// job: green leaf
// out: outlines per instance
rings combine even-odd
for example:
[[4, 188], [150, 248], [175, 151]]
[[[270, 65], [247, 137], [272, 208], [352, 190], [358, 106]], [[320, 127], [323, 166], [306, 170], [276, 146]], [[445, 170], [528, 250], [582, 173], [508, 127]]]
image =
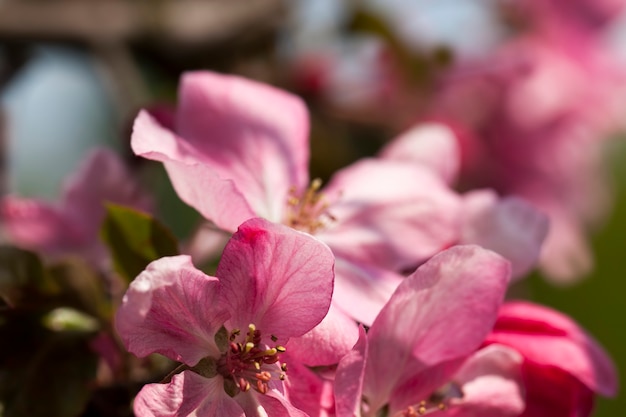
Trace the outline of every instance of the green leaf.
[[0, 246], [0, 296], [10, 307], [15, 307], [24, 302], [35, 303], [39, 300], [48, 296], [58, 293], [59, 289], [58, 287], [45, 272], [43, 265], [40, 259], [35, 253], [10, 246]]
[[123, 206], [108, 204], [106, 217], [101, 230], [101, 236], [109, 248], [112, 255], [116, 271], [129, 283], [152, 261], [162, 257], [175, 255], [179, 253], [176, 239], [166, 227], [149, 215]]

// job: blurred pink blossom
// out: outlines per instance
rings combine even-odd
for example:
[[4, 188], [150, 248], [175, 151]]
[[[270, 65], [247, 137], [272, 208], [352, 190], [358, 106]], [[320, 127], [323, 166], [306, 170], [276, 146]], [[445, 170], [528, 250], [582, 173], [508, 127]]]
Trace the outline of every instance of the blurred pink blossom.
[[107, 202], [125, 205], [141, 210], [149, 211], [153, 205], [151, 199], [140, 187], [120, 158], [112, 151], [102, 148], [91, 152], [84, 159], [75, 173], [64, 181], [60, 201], [55, 203], [12, 196], [4, 197], [0, 203], [0, 211], [3, 226], [9, 236], [10, 241], [16, 245], [27, 249], [41, 252], [48, 256], [54, 257], [71, 253], [78, 254], [100, 266], [106, 265], [108, 260], [106, 249], [98, 237], [99, 230], [106, 213], [105, 206]]
[[563, 38], [546, 38], [528, 35], [506, 45], [482, 66], [459, 68], [457, 74], [450, 77], [441, 92], [432, 110], [433, 118], [448, 120], [465, 132], [464, 150], [470, 154], [463, 159], [462, 171], [465, 182], [475, 187], [490, 186], [503, 195], [516, 195], [526, 199], [549, 215], [551, 227], [542, 255], [541, 264], [547, 275], [558, 281], [570, 281], [589, 272], [592, 266], [592, 259], [586, 236], [588, 229], [599, 224], [610, 206], [610, 193], [602, 150], [606, 139], [622, 125], [619, 116], [625, 103], [616, 90], [626, 73], [590, 45]]

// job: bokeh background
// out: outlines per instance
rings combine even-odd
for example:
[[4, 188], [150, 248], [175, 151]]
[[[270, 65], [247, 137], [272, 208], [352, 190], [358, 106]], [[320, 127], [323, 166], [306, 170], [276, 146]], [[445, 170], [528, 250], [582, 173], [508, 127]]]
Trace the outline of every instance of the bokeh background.
[[[184, 71], [203, 68], [244, 75], [291, 90], [307, 99], [312, 119], [312, 174], [328, 179], [334, 170], [360, 157], [374, 154], [381, 146], [411, 122], [411, 113], [418, 114], [424, 103], [420, 98], [438, 76], [456, 65], [489, 55], [518, 30], [518, 22], [503, 14], [516, 0], [399, 0], [387, 1], [289, 0], [201, 0], [100, 1], [58, 0], [54, 1], [0, 0], [0, 137], [2, 141], [2, 192], [55, 199], [63, 177], [72, 171], [88, 149], [99, 144], [115, 148], [132, 163], [142, 164], [129, 153], [128, 142], [133, 118], [141, 107], [175, 103], [177, 78]], [[615, 360], [622, 378], [626, 375], [626, 150], [623, 129], [626, 124], [617, 127], [603, 149], [614, 204], [606, 218], [590, 235], [595, 259], [595, 269], [579, 282], [556, 286], [536, 272], [515, 287], [513, 292], [558, 309], [572, 316], [602, 342]], [[582, 1], [561, 3], [594, 21], [598, 42], [619, 68], [626, 68], [626, 13], [618, 0], [611, 3], [601, 22], [593, 10], [579, 5]], [[159, 197], [159, 216], [181, 238], [199, 221], [196, 213], [177, 200], [164, 173], [154, 165], [145, 180]], [[378, 66], [385, 50], [414, 82], [404, 87], [404, 97], [387, 105], [377, 95], [386, 79]], [[599, 399], [596, 417], [626, 415], [626, 399], [622, 390], [616, 399]], [[616, 82], [615, 99], [626, 101], [626, 88]], [[617, 112], [626, 121], [626, 106]]]

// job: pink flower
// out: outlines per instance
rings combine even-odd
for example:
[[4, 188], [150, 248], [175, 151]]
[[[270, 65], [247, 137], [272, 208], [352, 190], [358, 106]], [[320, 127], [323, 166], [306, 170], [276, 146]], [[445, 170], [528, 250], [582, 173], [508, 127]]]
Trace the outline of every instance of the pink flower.
[[606, 396], [615, 396], [617, 389], [617, 377], [614, 364], [601, 346], [589, 335], [567, 316], [545, 307], [526, 302], [517, 301], [503, 304], [492, 333], [486, 338], [485, 344], [495, 343], [512, 347], [524, 357], [523, 374], [524, 384], [527, 390], [527, 407], [523, 417], [568, 417], [573, 416], [588, 417], [592, 410], [594, 393]]
[[[496, 252], [508, 259], [512, 264], [512, 273], [514, 278], [522, 277], [535, 266], [540, 254], [541, 246], [548, 232], [548, 217], [523, 199], [512, 196], [500, 198], [492, 189], [479, 189], [457, 196], [463, 209], [460, 214], [461, 222], [456, 240], [457, 244], [476, 244]], [[408, 130], [395, 139], [382, 150], [380, 157], [400, 163], [417, 164], [429, 169], [448, 184], [454, 183], [458, 176], [461, 163], [461, 148], [458, 142], [458, 135], [445, 125], [440, 123], [422, 123]]]
[[2, 199], [0, 209], [3, 225], [13, 243], [23, 248], [41, 252], [49, 256], [57, 256], [69, 253], [78, 253], [90, 261], [100, 265], [106, 261], [106, 249], [97, 236], [105, 214], [105, 203], [110, 202], [129, 206], [142, 210], [148, 210], [151, 206], [151, 202], [147, 195], [141, 191], [137, 182], [130, 178], [130, 173], [118, 156], [112, 151], [103, 148], [91, 152], [81, 164], [77, 171], [64, 182], [61, 200], [55, 204], [38, 200], [9, 196]]
[[516, 375], [520, 356], [508, 348], [494, 346], [493, 350], [476, 352], [493, 326], [509, 280], [510, 267], [508, 262], [494, 253], [475, 246], [457, 246], [436, 255], [419, 268], [401, 284], [380, 313], [366, 335], [362, 332], [360, 339], [353, 350], [339, 363], [335, 380], [336, 412], [339, 417], [376, 416], [384, 408], [388, 416], [416, 416], [432, 410], [446, 409], [446, 415], [465, 416], [515, 416], [522, 412], [523, 405]]
[[289, 338], [303, 335], [323, 319], [330, 305], [333, 283], [333, 256], [328, 248], [309, 235], [260, 219], [251, 219], [240, 226], [225, 248], [215, 277], [208, 276], [193, 267], [188, 256], [163, 258], [153, 262], [131, 284], [116, 317], [116, 327], [127, 349], [141, 358], [155, 352], [184, 363], [184, 372], [173, 376], [169, 383], [146, 385], [137, 396], [133, 407], [137, 416], [185, 416], [190, 415], [213, 416], [305, 416], [290, 404], [282, 381], [287, 368], [280, 361], [280, 354]]
[[450, 75], [431, 110], [433, 117], [454, 121], [455, 125], [465, 126], [471, 140], [463, 149], [472, 152], [472, 158], [464, 158], [463, 179], [473, 187], [490, 187], [503, 195], [514, 195], [524, 198], [550, 216], [551, 225], [541, 256], [541, 267], [548, 276], [557, 281], [571, 281], [589, 272], [592, 267], [592, 259], [586, 236], [587, 230], [601, 222], [610, 206], [610, 196], [602, 152], [603, 140], [619, 128], [624, 105], [619, 90], [625, 72], [594, 44], [563, 36], [545, 37], [528, 35], [505, 45], [486, 61], [460, 68]]
[[398, 164], [391, 161], [371, 159], [361, 161], [337, 173], [322, 191], [319, 180], [308, 181], [308, 120], [305, 106], [297, 97], [265, 85], [237, 77], [205, 72], [185, 74], [181, 81], [174, 131], [161, 125], [145, 111], [140, 113], [135, 122], [132, 143], [133, 150], [139, 155], [163, 162], [179, 197], [221, 228], [232, 232], [242, 222], [253, 217], [263, 217], [315, 235], [329, 246], [336, 257], [336, 285], [334, 299], [340, 309], [363, 323], [371, 323], [402, 278], [395, 272], [417, 265], [455, 241], [459, 225], [459, 201], [438, 177], [423, 167]]

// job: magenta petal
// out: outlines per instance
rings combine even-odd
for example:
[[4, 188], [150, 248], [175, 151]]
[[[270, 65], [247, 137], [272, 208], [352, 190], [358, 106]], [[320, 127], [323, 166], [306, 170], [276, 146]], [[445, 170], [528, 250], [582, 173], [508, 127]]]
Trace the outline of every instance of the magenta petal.
[[336, 413], [337, 417], [360, 417], [361, 399], [365, 374], [365, 370], [368, 353], [368, 340], [364, 330], [361, 326], [359, 329], [359, 338], [352, 351], [345, 356], [338, 365], [335, 378], [335, 393]]
[[487, 338], [487, 343], [498, 343], [510, 346], [521, 353], [527, 360], [542, 366], [551, 366], [562, 370], [577, 378], [590, 389], [603, 395], [610, 396], [615, 395], [618, 386], [615, 366], [609, 356], [594, 338], [589, 335], [567, 316], [546, 307], [526, 302], [510, 302], [503, 305], [492, 334]]
[[151, 263], [131, 284], [116, 315], [116, 328], [128, 350], [140, 357], [153, 353], [160, 353], [172, 359], [193, 366], [202, 358], [210, 355], [219, 356], [219, 352], [214, 340], [214, 335], [228, 318], [228, 313], [220, 308], [218, 301], [219, 283], [217, 279], [206, 275], [193, 267], [189, 256], [164, 257]]
[[497, 254], [476, 246], [457, 246], [436, 255], [419, 268], [401, 284], [378, 316], [369, 331], [370, 351], [364, 390], [373, 403], [384, 404], [397, 383], [432, 366], [468, 355], [480, 345], [493, 326], [510, 277], [510, 264]]
[[493, 250], [512, 262], [512, 277], [521, 277], [532, 269], [537, 262], [541, 251], [541, 246], [548, 232], [548, 217], [542, 213], [524, 200], [516, 197], [508, 197], [501, 199], [492, 190], [480, 190], [464, 194], [464, 224], [461, 239], [462, 244], [477, 244], [487, 249]]
[[453, 183], [457, 176], [461, 160], [458, 142], [453, 131], [444, 125], [437, 123], [424, 123], [416, 126], [397, 137], [381, 151], [380, 157], [387, 159], [417, 163], [429, 168], [448, 184]]
[[290, 187], [303, 188], [308, 180], [308, 114], [304, 104], [300, 98], [267, 85], [239, 77], [207, 72], [192, 72], [183, 75], [180, 85], [177, 118], [177, 133], [190, 144], [222, 179], [231, 179], [261, 217], [277, 221], [282, 220]]
[[338, 172], [324, 190], [332, 204], [328, 210], [337, 220], [316, 235], [334, 250], [338, 250], [350, 259], [390, 270], [402, 270], [409, 267], [414, 267], [437, 252], [457, 241], [460, 228], [460, 200], [436, 175], [424, 168], [407, 164], [400, 164], [394, 161], [369, 159], [358, 162]]
[[447, 415], [463, 417], [517, 417], [523, 412], [525, 406], [521, 378], [521, 369], [522, 357], [516, 351], [501, 345], [492, 345], [478, 351], [471, 357], [467, 361], [455, 375], [453, 380], [460, 385], [463, 393], [463, 398], [453, 400], [451, 409]]
[[329, 309], [332, 293], [334, 275], [333, 271], [334, 257], [328, 247], [310, 235], [296, 231], [286, 226], [275, 224], [263, 219], [251, 219], [242, 224], [226, 245], [216, 273], [223, 287], [222, 302], [231, 314], [231, 328], [247, 328], [251, 322], [268, 337], [270, 333], [281, 339], [283, 344], [290, 337], [300, 336], [309, 331], [325, 317]]
[[350, 351], [358, 339], [358, 326], [347, 314], [331, 304], [329, 311], [325, 318], [316, 326], [310, 331], [299, 337], [291, 338], [286, 346], [289, 355], [298, 361], [308, 366], [320, 366], [337, 364], [341, 358]]
[[133, 406], [134, 412], [137, 417], [182, 417], [191, 416], [214, 417], [244, 417], [244, 412], [234, 399], [226, 394], [223, 387], [223, 379], [219, 377], [207, 379], [191, 371], [185, 371], [180, 374], [174, 375], [168, 384], [149, 384], [144, 386], [135, 399]]
[[146, 112], [142, 111], [135, 120], [131, 144], [135, 153], [143, 157], [163, 162], [175, 189], [180, 198], [218, 226], [226, 230], [234, 231], [239, 224], [255, 215], [249, 203], [232, 180], [220, 178], [214, 168], [203, 161], [202, 156], [183, 139], [163, 127]]

